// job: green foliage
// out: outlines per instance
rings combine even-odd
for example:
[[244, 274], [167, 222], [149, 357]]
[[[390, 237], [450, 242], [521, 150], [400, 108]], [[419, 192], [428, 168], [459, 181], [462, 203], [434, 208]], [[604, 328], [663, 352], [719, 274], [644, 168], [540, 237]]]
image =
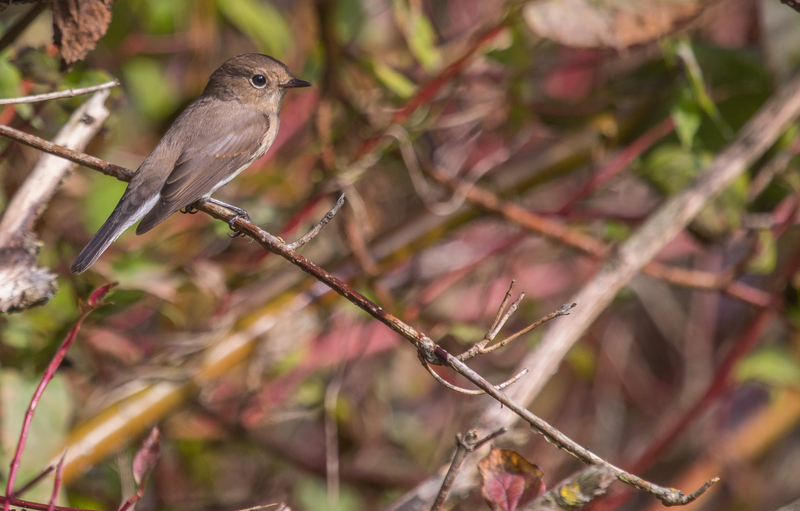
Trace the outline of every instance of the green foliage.
[[688, 151], [676, 144], [664, 143], [653, 150], [645, 157], [640, 168], [641, 174], [645, 177], [662, 192], [669, 195], [676, 193], [687, 186], [713, 158], [714, 154], [706, 151]]
[[741, 361], [735, 368], [734, 375], [738, 382], [758, 382], [780, 387], [789, 386], [800, 387], [800, 364], [794, 354], [781, 347], [770, 347], [757, 350]]
[[[2, 340], [3, 344], [22, 350], [28, 350], [32, 352], [38, 352], [61, 341], [58, 335], [64, 333], [67, 325], [78, 316], [77, 301], [72, 289], [68, 286], [61, 285], [53, 298], [43, 306], [32, 309], [23, 314], [8, 315], [3, 330]], [[47, 356], [46, 352], [41, 354]]]
[[748, 261], [747, 272], [753, 274], [760, 274], [764, 275], [772, 273], [775, 269], [777, 261], [777, 250], [776, 241], [770, 229], [763, 229], [758, 231], [757, 238], [757, 242], [754, 255]]
[[93, 233], [99, 229], [109, 216], [118, 202], [128, 184], [98, 173], [91, 173], [86, 176], [89, 181], [89, 185], [87, 193], [81, 199], [82, 215], [82, 219], [87, 231]]
[[339, 38], [343, 43], [351, 43], [359, 36], [364, 26], [366, 19], [366, 13], [363, 4], [360, 0], [339, 0], [336, 2], [334, 15], [335, 17], [336, 31]]
[[673, 52], [683, 63], [690, 89], [696, 103], [712, 120], [726, 140], [731, 140], [733, 137], [733, 131], [723, 118], [716, 104], [711, 98], [706, 86], [702, 70], [697, 60], [692, 46], [689, 40], [685, 37], [681, 37], [671, 43], [665, 43], [664, 46], [668, 52]]
[[378, 60], [374, 60], [371, 64], [377, 79], [389, 90], [401, 98], [409, 98], [416, 92], [416, 85], [403, 75], [384, 63]]
[[694, 144], [694, 139], [702, 121], [702, 114], [701, 110], [692, 96], [690, 91], [685, 87], [681, 87], [678, 99], [673, 106], [671, 113], [672, 118], [675, 125], [675, 130], [683, 148], [686, 151], [690, 151]]
[[160, 121], [172, 114], [178, 104], [179, 100], [174, 88], [167, 79], [163, 65], [154, 59], [143, 57], [136, 57], [127, 61], [122, 68], [126, 87], [132, 99], [137, 105], [144, 115], [154, 121]]
[[436, 45], [437, 36], [430, 21], [420, 9], [412, 7], [407, 0], [393, 0], [392, 5], [393, 13], [399, 24], [403, 29], [409, 49], [412, 54], [427, 72], [433, 73], [440, 67], [441, 59], [440, 53]]
[[280, 60], [292, 46], [292, 35], [289, 28], [279, 11], [269, 3], [256, 0], [219, 0], [217, 5], [224, 17], [242, 32], [248, 36], [257, 44], [259, 52], [268, 54]]
[[[20, 96], [20, 87], [22, 80], [22, 76], [18, 68], [8, 60], [9, 52], [0, 53], [0, 97], [4, 98]], [[19, 104], [13, 106], [21, 117], [25, 119], [31, 119], [33, 112], [32, 106], [29, 104]]]
[[327, 491], [325, 483], [321, 479], [310, 477], [302, 477], [295, 485], [295, 499], [299, 504], [301, 510], [308, 511], [326, 510], [329, 511], [361, 511], [364, 507], [358, 492], [346, 486], [340, 487], [339, 498], [337, 502], [332, 506], [328, 506]]

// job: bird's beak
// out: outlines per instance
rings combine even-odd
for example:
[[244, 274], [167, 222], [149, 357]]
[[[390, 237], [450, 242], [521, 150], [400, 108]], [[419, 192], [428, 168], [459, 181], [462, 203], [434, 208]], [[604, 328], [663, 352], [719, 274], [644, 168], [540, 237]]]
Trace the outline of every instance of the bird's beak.
[[307, 87], [311, 86], [311, 83], [296, 78], [292, 78], [291, 80], [280, 85], [283, 88], [296, 88]]

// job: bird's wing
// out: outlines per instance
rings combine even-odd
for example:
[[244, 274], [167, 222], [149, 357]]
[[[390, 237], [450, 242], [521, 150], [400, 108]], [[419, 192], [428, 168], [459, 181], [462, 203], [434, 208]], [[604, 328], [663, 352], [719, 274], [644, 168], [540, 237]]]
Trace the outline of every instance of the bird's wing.
[[[269, 118], [260, 113], [245, 108], [227, 109], [223, 103], [205, 108], [203, 117], [189, 115], [182, 122], [193, 125], [198, 134], [184, 145], [183, 150], [165, 181], [158, 202], [143, 218], [136, 230], [137, 234], [145, 233], [160, 223], [176, 211], [211, 193], [219, 184], [231, 178], [258, 155], [270, 126]], [[208, 123], [208, 119], [214, 119], [213, 123]]]

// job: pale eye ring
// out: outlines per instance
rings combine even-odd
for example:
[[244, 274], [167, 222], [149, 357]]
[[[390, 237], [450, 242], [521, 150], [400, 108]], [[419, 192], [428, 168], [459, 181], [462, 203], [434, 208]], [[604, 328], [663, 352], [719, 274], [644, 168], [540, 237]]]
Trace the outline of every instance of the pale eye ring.
[[264, 75], [259, 74], [252, 76], [251, 81], [253, 85], [254, 86], [258, 88], [263, 88], [266, 84], [267, 81]]

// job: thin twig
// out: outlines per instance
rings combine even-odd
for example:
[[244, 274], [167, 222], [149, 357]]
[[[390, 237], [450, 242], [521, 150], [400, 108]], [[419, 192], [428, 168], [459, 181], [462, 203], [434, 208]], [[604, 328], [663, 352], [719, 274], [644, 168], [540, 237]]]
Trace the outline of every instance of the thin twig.
[[342, 193], [333, 208], [318, 222], [314, 228], [305, 235], [296, 241], [286, 245], [292, 250], [296, 250], [312, 240], [330, 221], [336, 215], [343, 205], [346, 197], [346, 193]]
[[56, 469], [56, 464], [52, 464], [47, 467], [39, 474], [32, 479], [27, 483], [15, 491], [10, 497], [15, 498], [19, 497], [25, 493], [38, 483], [45, 477]]
[[54, 511], [55, 506], [55, 502], [57, 498], [61, 485], [63, 476], [64, 462], [66, 454], [66, 449], [64, 449], [61, 456], [57, 466], [53, 487], [52, 494], [50, 501], [48, 505], [48, 511]]
[[47, 8], [47, 3], [41, 2], [34, 6], [10, 28], [6, 32], [0, 40], [0, 53], [19, 36], [43, 11], [43, 10]]
[[436, 499], [431, 507], [431, 511], [440, 511], [446, 500], [456, 476], [467, 454], [473, 452], [481, 446], [506, 432], [507, 428], [500, 428], [479, 441], [477, 441], [477, 432], [474, 430], [469, 431], [462, 439], [461, 433], [456, 435], [456, 451], [450, 466], [442, 484]]
[[[444, 386], [454, 391], [467, 395], [476, 396], [485, 394], [485, 391], [481, 390], [469, 390], [452, 384], [446, 381], [433, 370], [427, 361], [422, 361], [424, 367], [434, 379]], [[500, 384], [495, 386], [496, 389], [501, 390], [516, 382], [528, 373], [528, 369], [522, 369], [519, 373], [508, 380]]]
[[327, 387], [324, 399], [324, 408], [325, 414], [324, 418], [325, 432], [326, 460], [327, 499], [328, 509], [335, 509], [338, 505], [340, 488], [339, 449], [337, 415], [336, 410], [340, 391], [345, 373], [346, 364], [343, 358], [336, 375]]
[[66, 90], [15, 98], [0, 99], [0, 105], [22, 104], [79, 96], [118, 86], [120, 85], [119, 80], [115, 79], [98, 85], [80, 88], [71, 88]]

